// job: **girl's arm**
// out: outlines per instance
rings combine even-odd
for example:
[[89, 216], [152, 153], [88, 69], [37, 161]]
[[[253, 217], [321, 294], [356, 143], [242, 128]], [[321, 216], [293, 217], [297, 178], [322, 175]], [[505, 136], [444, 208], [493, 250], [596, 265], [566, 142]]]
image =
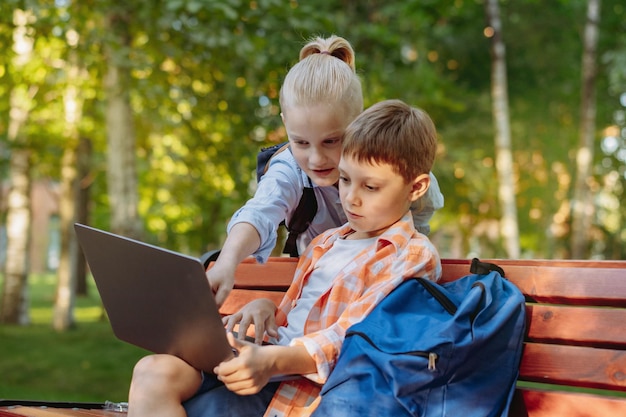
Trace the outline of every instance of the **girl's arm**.
[[215, 265], [206, 273], [216, 298], [217, 304], [221, 306], [234, 286], [234, 272], [237, 265], [247, 257], [254, 254], [257, 259], [262, 262], [266, 260], [276, 243], [276, 231], [279, 225], [296, 206], [302, 194], [304, 183], [303, 175], [292, 156], [289, 152], [283, 152], [273, 160], [258, 187], [253, 198], [235, 213], [229, 224], [228, 235]]
[[234, 284], [234, 273], [237, 265], [259, 248], [260, 244], [260, 238], [256, 229], [250, 223], [238, 223], [232, 227], [216, 261], [206, 274], [215, 297], [217, 305], [221, 306], [233, 288]]

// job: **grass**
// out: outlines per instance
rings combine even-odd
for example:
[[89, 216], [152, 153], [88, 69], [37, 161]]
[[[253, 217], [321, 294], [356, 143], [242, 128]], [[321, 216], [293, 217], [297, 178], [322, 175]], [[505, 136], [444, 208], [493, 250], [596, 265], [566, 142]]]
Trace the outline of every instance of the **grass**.
[[75, 306], [76, 327], [66, 332], [56, 332], [51, 325], [56, 283], [56, 276], [50, 275], [34, 275], [29, 278], [30, 313], [31, 325], [27, 326], [0, 325], [0, 399], [83, 402], [126, 401], [132, 369], [137, 360], [148, 352], [116, 339], [104, 315], [96, 288], [92, 284], [89, 290], [89, 296], [78, 298]]

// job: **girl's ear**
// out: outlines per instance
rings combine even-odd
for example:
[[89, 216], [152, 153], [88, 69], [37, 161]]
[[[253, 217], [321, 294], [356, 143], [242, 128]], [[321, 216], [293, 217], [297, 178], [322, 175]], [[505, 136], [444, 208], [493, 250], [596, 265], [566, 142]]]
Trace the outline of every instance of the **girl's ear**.
[[412, 203], [424, 195], [427, 191], [430, 185], [431, 180], [429, 174], [420, 174], [413, 180], [409, 198]]

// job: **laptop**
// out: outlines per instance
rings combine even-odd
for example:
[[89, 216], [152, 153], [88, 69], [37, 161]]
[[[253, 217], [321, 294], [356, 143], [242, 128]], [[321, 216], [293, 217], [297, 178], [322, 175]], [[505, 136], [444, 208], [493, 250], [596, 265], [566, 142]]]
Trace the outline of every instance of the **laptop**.
[[81, 224], [77, 222], [74, 227], [116, 337], [124, 341], [155, 353], [165, 353], [178, 356], [196, 368], [210, 373], [217, 364], [233, 356], [233, 351], [227, 340], [225, 329], [206, 276], [204, 266], [199, 259], [178, 253]]

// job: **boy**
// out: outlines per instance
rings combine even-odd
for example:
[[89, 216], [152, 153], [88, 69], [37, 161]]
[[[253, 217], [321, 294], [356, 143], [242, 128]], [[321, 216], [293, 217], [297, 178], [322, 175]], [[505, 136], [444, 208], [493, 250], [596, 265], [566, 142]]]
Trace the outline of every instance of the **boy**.
[[[217, 366], [214, 375], [202, 374], [178, 358], [168, 355], [152, 355], [141, 360], [135, 367], [129, 397], [129, 416], [201, 416], [234, 416], [245, 415], [294, 416], [311, 415], [319, 399], [320, 384], [325, 382], [338, 356], [347, 328], [363, 319], [375, 305], [405, 279], [417, 276], [438, 280], [441, 272], [439, 256], [427, 237], [416, 231], [409, 209], [412, 203], [425, 194], [430, 184], [429, 174], [436, 154], [436, 131], [428, 115], [397, 100], [389, 100], [374, 105], [360, 115], [346, 129], [339, 168], [339, 195], [348, 220], [344, 226], [324, 232], [314, 239], [300, 258], [294, 280], [278, 309], [270, 300], [260, 299], [249, 303], [238, 313], [224, 319], [230, 343], [239, 352], [236, 357]], [[273, 345], [263, 346], [236, 339], [230, 331], [236, 323], [241, 323], [240, 333], [246, 333], [246, 323], [257, 322], [257, 333], [267, 333]], [[302, 377], [281, 382], [270, 382], [270, 377], [281, 374], [294, 374]]]

